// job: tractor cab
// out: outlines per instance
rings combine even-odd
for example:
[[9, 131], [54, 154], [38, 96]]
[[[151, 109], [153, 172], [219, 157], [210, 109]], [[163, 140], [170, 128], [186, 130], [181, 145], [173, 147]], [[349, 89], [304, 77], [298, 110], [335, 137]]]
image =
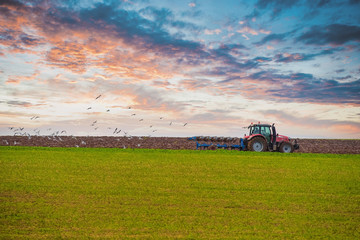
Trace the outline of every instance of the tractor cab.
[[275, 142], [276, 140], [276, 132], [274, 124], [273, 125], [265, 124], [251, 124], [248, 128], [250, 129], [249, 133], [249, 137], [251, 137], [255, 135], [261, 135], [266, 138], [267, 143], [272, 143], [274, 139], [272, 139], [274, 135], [275, 137]]

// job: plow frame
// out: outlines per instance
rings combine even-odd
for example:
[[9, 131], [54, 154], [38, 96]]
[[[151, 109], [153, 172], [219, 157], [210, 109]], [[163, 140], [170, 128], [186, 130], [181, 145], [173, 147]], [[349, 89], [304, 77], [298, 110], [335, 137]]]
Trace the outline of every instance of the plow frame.
[[[240, 140], [239, 138], [240, 144], [227, 144], [223, 142], [225, 141], [230, 141], [234, 138], [214, 137], [208, 137], [198, 136], [200, 137], [194, 136], [196, 137], [191, 137], [187, 139], [189, 140], [196, 141], [196, 150], [200, 150], [203, 149], [203, 150], [211, 148], [220, 149], [220, 148], [225, 149], [232, 150], [236, 149], [241, 150], [245, 150], [246, 148], [245, 144], [244, 143], [244, 139], [240, 138]], [[221, 142], [223, 143], [212, 143], [214, 142]], [[201, 141], [203, 142], [198, 142]]]

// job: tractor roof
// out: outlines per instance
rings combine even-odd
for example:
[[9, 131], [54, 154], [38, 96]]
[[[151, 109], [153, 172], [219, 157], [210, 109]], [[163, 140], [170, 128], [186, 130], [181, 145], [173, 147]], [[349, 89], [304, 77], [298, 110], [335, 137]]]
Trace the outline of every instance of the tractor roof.
[[248, 128], [256, 126], [262, 126], [266, 127], [270, 127], [273, 125], [267, 124], [261, 124], [257, 123], [259, 124], [251, 124]]

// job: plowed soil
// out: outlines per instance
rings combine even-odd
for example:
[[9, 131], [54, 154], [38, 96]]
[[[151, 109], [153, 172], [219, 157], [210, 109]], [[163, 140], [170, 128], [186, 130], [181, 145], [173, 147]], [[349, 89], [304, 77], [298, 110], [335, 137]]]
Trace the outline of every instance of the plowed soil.
[[[0, 136], [0, 146], [31, 146], [54, 147], [76, 147], [119, 148], [136, 148], [159, 149], [196, 149], [196, 143], [185, 138], [167, 137], [109, 137], [107, 136], [101, 137], [54, 136]], [[360, 154], [360, 139], [350, 140], [320, 139], [297, 139], [301, 149], [294, 151], [296, 152], [309, 153], [324, 153], [347, 154]], [[231, 143], [232, 144], [238, 144], [238, 140]]]

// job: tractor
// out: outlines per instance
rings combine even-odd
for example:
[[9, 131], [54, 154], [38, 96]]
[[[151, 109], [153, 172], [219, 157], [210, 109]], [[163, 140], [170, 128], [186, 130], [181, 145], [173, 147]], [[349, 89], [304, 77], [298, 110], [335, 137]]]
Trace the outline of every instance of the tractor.
[[215, 137], [197, 136], [188, 138], [188, 140], [196, 141], [196, 149], [225, 149], [234, 150], [232, 149], [244, 150], [260, 152], [267, 151], [277, 151], [285, 153], [291, 153], [295, 150], [299, 149], [299, 145], [296, 140], [292, 141], [289, 137], [282, 135], [277, 134], [274, 124], [271, 125], [267, 124], [255, 124], [251, 123], [251, 125], [247, 127], [249, 130], [249, 134], [247, 137], [245, 133], [244, 138], [233, 138]]
[[243, 140], [247, 150], [259, 152], [270, 150], [268, 151], [277, 151], [285, 153], [290, 153], [300, 148], [296, 140], [293, 143], [290, 138], [286, 136], [277, 134], [274, 124], [271, 125], [267, 124], [263, 124], [257, 123], [259, 124], [252, 124], [248, 126], [249, 132], [248, 136], [245, 135]]

